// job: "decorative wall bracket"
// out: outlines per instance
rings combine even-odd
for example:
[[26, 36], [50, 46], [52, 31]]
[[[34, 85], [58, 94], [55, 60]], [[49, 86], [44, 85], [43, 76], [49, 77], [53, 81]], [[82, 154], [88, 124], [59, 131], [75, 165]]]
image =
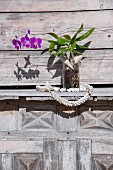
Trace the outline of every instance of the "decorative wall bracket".
[[52, 87], [47, 81], [45, 86], [37, 86], [36, 89], [40, 91], [50, 92], [52, 98], [57, 101], [61, 104], [62, 104], [66, 106], [72, 107], [77, 106], [82, 104], [90, 98], [93, 88], [92, 86], [88, 85], [83, 85], [82, 88], [83, 89], [73, 88], [67, 90], [68, 92], [69, 90], [75, 92], [80, 91], [78, 90], [86, 91], [86, 94], [82, 97], [76, 101], [70, 101], [65, 99], [61, 97], [56, 93], [59, 91], [66, 91], [66, 89], [62, 88], [62, 89], [56, 87]]

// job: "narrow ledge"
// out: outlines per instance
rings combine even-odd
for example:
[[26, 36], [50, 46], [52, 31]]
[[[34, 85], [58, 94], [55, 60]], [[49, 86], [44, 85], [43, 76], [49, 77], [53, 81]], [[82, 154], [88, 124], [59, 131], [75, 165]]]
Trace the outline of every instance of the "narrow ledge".
[[[40, 92], [34, 89], [23, 89], [11, 90], [7, 90], [3, 89], [5, 90], [0, 90], [0, 100], [13, 99], [18, 99], [22, 97], [26, 98], [26, 100], [53, 100], [50, 93], [48, 92]], [[113, 88], [94, 88], [91, 96], [90, 100], [98, 99], [99, 100], [113, 100]], [[87, 92], [83, 92], [79, 91], [80, 92], [57, 92], [59, 96], [63, 97], [70, 100], [75, 100], [79, 98], [80, 97], [85, 96], [83, 95]]]

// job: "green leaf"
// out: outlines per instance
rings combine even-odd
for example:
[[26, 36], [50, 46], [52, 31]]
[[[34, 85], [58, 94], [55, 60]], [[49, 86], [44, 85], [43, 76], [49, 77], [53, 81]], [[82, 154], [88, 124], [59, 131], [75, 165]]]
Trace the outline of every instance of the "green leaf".
[[70, 44], [73, 44], [75, 40], [77, 35], [81, 32], [83, 31], [83, 22], [80, 27], [73, 37], [72, 38], [70, 42]]
[[93, 32], [95, 28], [91, 28], [91, 29], [86, 32], [86, 33], [82, 35], [77, 38], [76, 37], [76, 41], [81, 41], [85, 39]]
[[59, 56], [67, 52], [68, 51], [70, 50], [66, 48], [61, 48], [56, 52], [55, 56]]
[[76, 43], [75, 41], [72, 45], [71, 50], [73, 53], [75, 46], [76, 48]]
[[88, 47], [76, 44], [76, 49], [88, 49]]
[[65, 44], [69, 43], [69, 40], [61, 37], [60, 37], [57, 39], [59, 43], [60, 41], [62, 44], [67, 43]]
[[51, 32], [49, 33], [45, 33], [50, 35], [57, 39], [59, 38], [57, 34]]
[[83, 31], [83, 22], [77, 32], [77, 34]]
[[76, 50], [73, 51], [78, 55], [82, 55], [82, 53]]
[[73, 44], [76, 38], [77, 34], [77, 32], [72, 38], [70, 42], [70, 44]]
[[48, 40], [49, 43], [52, 43], [52, 41], [55, 45], [64, 46], [69, 44], [69, 40], [65, 39], [60, 37], [60, 38], [57, 39], [57, 41], [52, 40]]
[[63, 38], [64, 36], [67, 40], [71, 40], [71, 37], [68, 35], [63, 35]]
[[59, 46], [63, 46], [63, 44], [57, 41], [52, 40], [48, 40], [49, 43], [54, 43], [54, 44]]
[[50, 43], [49, 47], [49, 51], [50, 55], [51, 55], [54, 49], [55, 45], [54, 43]]

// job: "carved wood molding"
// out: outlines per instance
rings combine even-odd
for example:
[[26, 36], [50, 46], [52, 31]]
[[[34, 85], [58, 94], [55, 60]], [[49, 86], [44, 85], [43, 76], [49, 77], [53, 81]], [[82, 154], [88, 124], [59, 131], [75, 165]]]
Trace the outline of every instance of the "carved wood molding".
[[81, 114], [80, 123], [81, 127], [86, 129], [89, 128], [97, 128], [108, 129], [112, 129], [113, 131], [113, 111], [106, 111], [97, 110], [93, 111], [88, 111], [84, 112]]

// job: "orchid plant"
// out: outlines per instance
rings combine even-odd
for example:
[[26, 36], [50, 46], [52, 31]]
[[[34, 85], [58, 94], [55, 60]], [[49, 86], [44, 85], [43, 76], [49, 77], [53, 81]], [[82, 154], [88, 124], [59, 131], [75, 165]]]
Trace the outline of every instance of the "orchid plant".
[[[60, 58], [62, 62], [64, 62], [66, 65], [65, 61], [69, 60], [70, 63], [73, 63], [73, 66], [68, 64], [72, 69], [74, 65], [82, 59], [82, 52], [81, 54], [80, 50], [84, 50], [88, 48], [84, 45], [77, 44], [81, 41], [85, 39], [90, 35], [91, 35], [95, 28], [92, 28], [88, 30], [88, 31], [83, 34], [79, 36], [79, 34], [84, 30], [84, 26], [82, 23], [79, 29], [78, 29], [72, 37], [71, 36], [67, 34], [65, 35], [59, 36], [53, 32], [46, 33], [48, 34], [54, 38], [54, 40], [52, 39], [45, 40], [49, 42], [49, 51], [50, 55], [53, 54], [53, 50], [54, 52], [54, 56], [59, 57], [60, 57]], [[64, 59], [61, 58], [62, 56], [66, 58]], [[79, 56], [78, 60], [77, 57], [77, 56]], [[77, 55], [74, 55], [75, 54]]]
[[18, 50], [24, 47], [29, 48], [35, 48], [33, 49], [41, 48], [42, 39], [40, 38], [31, 37], [30, 34], [30, 30], [27, 30], [25, 36], [21, 37], [21, 39], [18, 39], [17, 35], [16, 37], [15, 35], [15, 39], [12, 40], [12, 42], [16, 50], [17, 49]]

